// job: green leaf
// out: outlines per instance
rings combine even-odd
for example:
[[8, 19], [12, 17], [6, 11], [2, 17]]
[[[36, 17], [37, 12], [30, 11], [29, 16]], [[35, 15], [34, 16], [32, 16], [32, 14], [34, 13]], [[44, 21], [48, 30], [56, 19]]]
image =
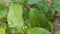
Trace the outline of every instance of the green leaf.
[[23, 13], [22, 9], [22, 5], [18, 4], [11, 3], [9, 7], [8, 18], [7, 16], [8, 24], [12, 27], [17, 27], [15, 26], [23, 27], [24, 21], [22, 15], [22, 11]]
[[0, 11], [6, 9], [7, 7], [1, 4], [0, 5]]
[[27, 3], [31, 5], [32, 4], [34, 4], [41, 1], [39, 0], [27, 0]]
[[54, 7], [58, 12], [59, 14], [60, 12], [60, 7], [59, 9], [60, 5], [60, 0], [54, 0]]
[[41, 13], [38, 13], [40, 12], [36, 9], [31, 9], [29, 16], [31, 18], [29, 18], [31, 26], [34, 27], [38, 27], [47, 28], [48, 23], [47, 22], [48, 20], [45, 14]]
[[20, 3], [21, 3], [25, 0], [10, 0], [13, 2], [17, 4]]
[[38, 2], [40, 3], [35, 3], [36, 6], [37, 4], [36, 8], [37, 6], [40, 11], [40, 13], [42, 9], [42, 12], [47, 13], [49, 9], [50, 2], [42, 1]]
[[5, 29], [4, 28], [0, 28], [0, 34], [5, 34]]
[[[38, 26], [39, 25], [40, 26], [40, 24], [39, 24], [40, 22], [39, 21], [40, 18], [39, 18], [39, 13], [37, 9], [32, 9], [30, 10], [29, 16], [30, 17], [29, 20], [30, 20], [31, 26], [35, 27], [34, 26]], [[38, 24], [38, 25], [37, 24]]]
[[49, 26], [48, 24], [48, 29], [51, 33], [52, 32], [54, 31], [54, 27], [52, 22], [50, 21], [48, 22]]
[[50, 32], [45, 29], [36, 27], [34, 28], [32, 28], [27, 31], [27, 34], [52, 34]]
[[11, 3], [9, 7], [9, 10], [7, 20], [10, 28], [11, 27], [19, 27], [19, 30], [22, 31], [22, 29], [25, 30], [24, 27], [24, 21], [22, 15], [23, 10], [22, 9], [23, 6], [19, 4], [17, 4]]
[[7, 14], [7, 7], [1, 4], [0, 5], [0, 19], [6, 16]]
[[39, 4], [43, 9], [44, 13], [47, 13], [49, 9], [50, 2], [41, 1]]
[[60, 30], [58, 30], [54, 33], [56, 34], [60, 34]]

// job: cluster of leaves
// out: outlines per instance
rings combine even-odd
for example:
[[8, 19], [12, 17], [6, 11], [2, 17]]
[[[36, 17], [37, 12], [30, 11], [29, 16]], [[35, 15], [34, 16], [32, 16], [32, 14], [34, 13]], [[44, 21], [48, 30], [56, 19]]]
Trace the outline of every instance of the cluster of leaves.
[[[58, 18], [57, 14], [60, 14], [60, 0], [54, 0], [53, 6], [52, 7], [50, 6], [52, 2], [47, 0], [48, 1], [44, 0], [0, 0], [0, 34], [53, 34], [51, 33], [55, 31], [54, 25], [53, 24], [56, 18]], [[60, 33], [60, 29], [58, 32], [57, 30], [55, 34], [59, 34]]]

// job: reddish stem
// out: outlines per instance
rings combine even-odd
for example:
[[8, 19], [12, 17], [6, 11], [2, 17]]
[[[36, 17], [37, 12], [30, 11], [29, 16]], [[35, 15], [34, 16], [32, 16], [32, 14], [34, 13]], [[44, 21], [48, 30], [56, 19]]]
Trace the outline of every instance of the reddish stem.
[[32, 8], [28, 5], [30, 4], [24, 4], [25, 7], [30, 10]]
[[28, 5], [30, 4], [24, 3], [19, 3], [25, 6], [26, 8], [30, 10], [32, 8]]
[[50, 11], [52, 9], [54, 2], [54, 0], [50, 0], [51, 2], [50, 7]]

